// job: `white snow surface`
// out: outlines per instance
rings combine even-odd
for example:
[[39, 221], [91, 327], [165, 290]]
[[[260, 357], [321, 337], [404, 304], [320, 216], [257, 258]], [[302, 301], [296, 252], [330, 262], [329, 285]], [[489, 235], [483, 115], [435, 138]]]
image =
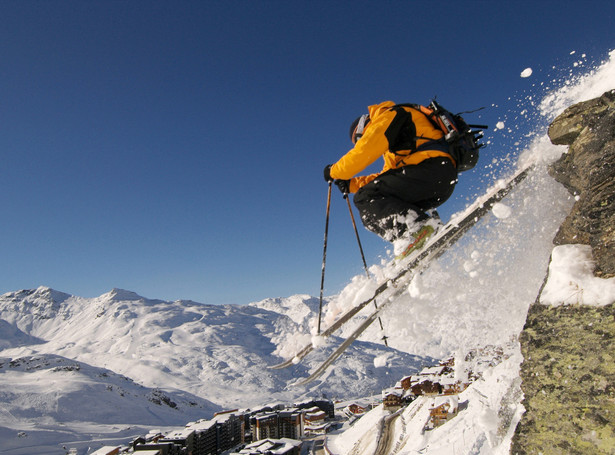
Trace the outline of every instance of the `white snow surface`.
[[[459, 415], [432, 431], [423, 431], [431, 403], [428, 398], [416, 400], [391, 421], [391, 455], [430, 454], [508, 454], [513, 431], [522, 413], [519, 367], [522, 359], [517, 339], [530, 304], [535, 300], [554, 253], [543, 298], [557, 304], [580, 303], [606, 294], [605, 305], [613, 291], [613, 282], [590, 277], [591, 264], [584, 246], [553, 250], [552, 238], [574, 201], [565, 189], [549, 177], [545, 168], [567, 149], [551, 144], [546, 134], [547, 124], [567, 106], [596, 97], [615, 87], [615, 50], [607, 61], [585, 73], [562, 80], [540, 100], [529, 99], [519, 103], [519, 116], [526, 116], [533, 105], [539, 113], [536, 130], [518, 134], [532, 140], [518, 156], [517, 167], [536, 164], [534, 172], [491, 213], [469, 231], [461, 241], [404, 286], [406, 291], [381, 314], [390, 348], [383, 346], [379, 324], [374, 324], [323, 377], [303, 389], [290, 386], [297, 378], [304, 377], [331, 352], [332, 345], [315, 334], [318, 299], [301, 295], [243, 305], [206, 305], [189, 301], [170, 302], [145, 298], [129, 291], [115, 290], [94, 299], [74, 296], [43, 287], [0, 295], [0, 454], [62, 454], [72, 447], [81, 455], [105, 445], [121, 444], [152, 429], [179, 426], [198, 418], [208, 418], [219, 409], [246, 408], [279, 401], [290, 403], [312, 397], [351, 399], [376, 394], [438, 359], [454, 355], [459, 380], [467, 376], [467, 352], [497, 345], [504, 354], [499, 360], [472, 366], [481, 374], [458, 398]], [[381, 420], [389, 415], [379, 407], [327, 439], [327, 446], [336, 455], [371, 454], [377, 444]], [[368, 298], [378, 285], [398, 273], [388, 257], [370, 268], [371, 280], [361, 273], [338, 295], [325, 299], [324, 327], [344, 311]], [[322, 346], [300, 363], [283, 370], [270, 370], [265, 367], [294, 356], [298, 348], [313, 340]], [[496, 161], [481, 169], [499, 185]], [[340, 332], [346, 337], [365, 315], [366, 309]], [[508, 126], [515, 123], [513, 119], [502, 119]]]
[[600, 306], [615, 302], [615, 278], [603, 279], [594, 276], [595, 262], [592, 257], [592, 250], [590, 246], [573, 244], [574, 245], [561, 245], [554, 248], [552, 252], [552, 259], [549, 265], [549, 277], [541, 295], [541, 303], [557, 306], [565, 304], [586, 304]]

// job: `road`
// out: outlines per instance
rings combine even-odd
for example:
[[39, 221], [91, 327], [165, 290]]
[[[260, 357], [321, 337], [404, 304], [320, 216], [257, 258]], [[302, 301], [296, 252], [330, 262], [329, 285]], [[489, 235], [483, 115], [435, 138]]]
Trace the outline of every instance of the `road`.
[[301, 455], [326, 455], [324, 448], [324, 442], [325, 436], [317, 436], [303, 440], [304, 442], [302, 450]]

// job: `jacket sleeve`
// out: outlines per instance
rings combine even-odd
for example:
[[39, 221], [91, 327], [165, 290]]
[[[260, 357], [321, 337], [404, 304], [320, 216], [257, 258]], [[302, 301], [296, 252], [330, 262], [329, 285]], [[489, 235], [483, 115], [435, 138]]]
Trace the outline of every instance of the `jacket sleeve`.
[[[370, 116], [372, 119], [368, 125], [362, 138], [356, 143], [355, 147], [348, 152], [337, 162], [331, 168], [331, 177], [337, 179], [348, 180], [376, 161], [380, 157], [389, 150], [389, 143], [385, 134], [391, 122], [395, 116], [395, 112], [388, 109], [395, 104], [391, 102], [386, 102], [374, 107], [370, 107]], [[375, 173], [372, 180], [378, 175]]]
[[364, 176], [360, 176], [350, 179], [349, 192], [351, 193], [355, 193], [362, 187], [368, 183], [376, 179], [381, 173], [375, 173], [370, 175]]

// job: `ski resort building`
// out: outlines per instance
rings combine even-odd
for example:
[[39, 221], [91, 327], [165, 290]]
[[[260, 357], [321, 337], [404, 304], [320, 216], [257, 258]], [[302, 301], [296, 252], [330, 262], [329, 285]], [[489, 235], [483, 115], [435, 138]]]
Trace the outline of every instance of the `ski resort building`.
[[327, 420], [327, 414], [318, 407], [315, 407], [303, 410], [305, 423], [304, 428], [304, 433], [307, 435], [317, 435], [326, 434], [330, 427], [330, 423]]
[[404, 392], [403, 389], [393, 388], [383, 390], [382, 394], [382, 398], [383, 408], [386, 410], [395, 411], [401, 408], [403, 404], [403, 396]]
[[426, 368], [416, 375], [404, 377], [400, 382], [400, 386], [405, 390], [410, 391], [413, 395], [418, 396], [424, 395], [428, 396], [443, 395], [451, 395], [458, 394], [468, 387], [469, 383], [458, 380], [454, 377], [454, 359], [452, 358], [441, 362], [436, 366]]
[[[257, 410], [234, 410], [216, 413], [212, 419], [188, 423], [185, 427], [177, 429], [166, 434], [161, 434], [157, 430], [133, 441], [128, 451], [120, 451], [119, 454], [134, 453], [146, 455], [219, 455], [243, 447], [238, 453], [242, 455], [268, 453], [287, 455], [300, 454], [301, 440], [305, 435], [307, 429], [309, 434], [323, 434], [330, 428], [329, 415], [335, 415], [334, 404], [330, 401], [320, 400], [303, 403], [296, 407], [287, 407], [281, 404], [266, 406]], [[110, 447], [103, 449], [111, 451], [118, 448]], [[99, 455], [116, 455], [113, 453], [102, 453]]]
[[244, 435], [244, 414], [231, 412], [218, 414], [211, 420], [201, 420], [187, 424], [185, 428], [178, 429], [165, 435], [154, 435], [144, 438], [139, 438], [133, 442], [133, 450], [141, 455], [142, 452], [150, 450], [157, 451], [162, 455], [188, 454], [195, 455], [216, 455], [234, 448], [245, 442]]
[[442, 425], [454, 417], [458, 414], [458, 401], [457, 396], [442, 396], [434, 399], [429, 409], [430, 413], [430, 417], [425, 429], [430, 430], [434, 429]]
[[230, 455], [279, 455], [300, 455], [303, 443], [297, 440], [283, 438], [281, 439], [267, 439], [258, 441], [248, 445], [238, 452], [232, 452]]
[[320, 409], [326, 414], [329, 419], [335, 419], [335, 406], [333, 402], [328, 400], [313, 400], [300, 403], [295, 403], [293, 406], [301, 410], [316, 407]]
[[363, 415], [367, 411], [367, 407], [361, 406], [355, 403], [348, 405], [344, 410], [347, 414], [349, 413], [352, 415]]
[[273, 439], [282, 438], [298, 439], [303, 437], [304, 429], [304, 424], [303, 413], [296, 409], [288, 409], [280, 411], [258, 414], [250, 418], [250, 424], [252, 435], [252, 440], [256, 441], [259, 440], [273, 438]]
[[99, 449], [91, 453], [90, 455], [116, 455], [120, 454], [121, 446], [104, 446]]
[[411, 376], [406, 376], [399, 381], [399, 385], [398, 387], [403, 389], [405, 390], [409, 390], [411, 386], [413, 376], [409, 375]]

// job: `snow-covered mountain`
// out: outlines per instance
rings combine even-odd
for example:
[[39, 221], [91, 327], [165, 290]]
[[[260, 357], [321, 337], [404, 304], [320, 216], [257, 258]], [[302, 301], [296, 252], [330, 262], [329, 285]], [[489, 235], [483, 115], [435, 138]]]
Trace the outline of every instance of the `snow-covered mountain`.
[[[369, 394], [391, 385], [400, 376], [415, 372], [431, 360], [387, 348], [377, 343], [359, 342], [333, 368], [325, 384], [316, 384], [310, 389], [290, 386], [297, 378], [306, 376], [312, 365], [324, 359], [327, 349], [316, 353], [306, 362], [281, 371], [270, 370], [266, 367], [280, 361], [276, 354], [277, 344], [297, 333], [307, 333], [308, 321], [314, 314], [314, 300], [308, 296], [296, 296], [285, 299], [272, 299], [247, 305], [207, 305], [189, 301], [168, 302], [143, 298], [132, 292], [116, 289], [96, 298], [84, 298], [67, 294], [46, 287], [3, 294], [0, 298], [0, 347], [1, 401], [0, 427], [19, 445], [17, 434], [40, 429], [38, 423], [45, 421], [48, 428], [58, 424], [71, 429], [85, 421], [106, 425], [181, 425], [198, 418], [208, 418], [221, 409], [254, 407], [274, 401], [291, 402], [308, 396], [349, 398]], [[388, 359], [387, 368], [376, 368], [375, 360], [384, 356]], [[79, 405], [81, 399], [87, 406]]]
[[3, 411], [16, 420], [27, 419], [40, 419], [47, 421], [68, 422], [74, 420], [89, 421], [101, 424], [114, 424], [120, 422], [137, 422], [143, 425], [162, 425], [183, 424], [187, 415], [195, 418], [220, 410], [219, 406], [188, 393], [176, 391], [170, 395], [159, 389], [147, 388], [136, 383], [131, 379], [103, 368], [94, 367], [84, 363], [51, 354], [33, 355], [14, 359], [0, 358], [3, 381], [0, 385], [3, 401]]

